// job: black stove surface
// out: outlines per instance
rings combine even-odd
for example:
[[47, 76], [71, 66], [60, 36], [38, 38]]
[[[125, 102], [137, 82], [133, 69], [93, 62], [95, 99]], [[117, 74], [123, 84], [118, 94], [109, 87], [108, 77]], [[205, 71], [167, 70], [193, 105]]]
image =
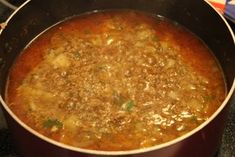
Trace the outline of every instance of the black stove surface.
[[[235, 101], [233, 101], [231, 105], [228, 120], [225, 131], [223, 135], [222, 142], [220, 147], [215, 157], [235, 157]], [[0, 157], [19, 157], [15, 151], [11, 140], [11, 135], [5, 124], [2, 114], [1, 109], [0, 107]], [[9, 9], [0, 3], [0, 23], [5, 21], [9, 16], [12, 12], [13, 11]], [[12, 0], [9, 2], [11, 2], [16, 5], [20, 5], [24, 0]], [[235, 34], [235, 24], [229, 21], [228, 21], [234, 32]]]

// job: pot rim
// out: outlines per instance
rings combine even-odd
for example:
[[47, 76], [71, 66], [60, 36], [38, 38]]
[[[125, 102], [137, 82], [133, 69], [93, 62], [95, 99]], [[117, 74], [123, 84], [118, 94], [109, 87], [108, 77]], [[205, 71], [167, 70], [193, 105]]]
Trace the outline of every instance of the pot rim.
[[[145, 148], [131, 150], [121, 151], [108, 151], [92, 150], [71, 146], [51, 139], [39, 133], [27, 125], [22, 121], [13, 113], [4, 100], [1, 94], [0, 95], [0, 100], [1, 104], [3, 107], [13, 119], [25, 129], [32, 134], [44, 141], [59, 147], [65, 149], [77, 152], [89, 154], [102, 155], [127, 155], [143, 153], [161, 149], [178, 143], [186, 139], [195, 134], [201, 130], [217, 117], [218, 115], [225, 107], [227, 105], [235, 90], [235, 78], [234, 78], [232, 86], [229, 91], [225, 99], [222, 103], [220, 107], [210, 116], [208, 120], [207, 120], [191, 131], [173, 140], [157, 145]], [[235, 36], [231, 28], [228, 23], [222, 15], [215, 8], [215, 7], [206, 0], [203, 1], [208, 5], [213, 8], [213, 9], [220, 17], [224, 22], [229, 30], [234, 42], [234, 47], [235, 45]], [[32, 0], [26, 0], [20, 7], [14, 11], [6, 21], [5, 24], [7, 25], [8, 23], [18, 11], [30, 2]], [[0, 36], [1, 34], [4, 29], [0, 29]]]

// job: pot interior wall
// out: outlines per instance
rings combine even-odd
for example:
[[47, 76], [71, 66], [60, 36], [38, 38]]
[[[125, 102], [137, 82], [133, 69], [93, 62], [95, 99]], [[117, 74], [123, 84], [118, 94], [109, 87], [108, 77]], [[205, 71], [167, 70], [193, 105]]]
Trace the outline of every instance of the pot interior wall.
[[235, 68], [235, 51], [234, 42], [229, 31], [224, 22], [206, 2], [202, 1], [174, 0], [126, 0], [121, 2], [117, 0], [72, 0], [69, 1], [65, 0], [52, 0], [45, 2], [38, 0], [31, 1], [18, 11], [9, 22], [7, 26], [0, 36], [0, 80], [1, 78], [0, 86], [3, 97], [5, 88], [7, 75], [10, 67], [17, 56], [27, 44], [41, 32], [52, 25], [68, 17], [95, 10], [116, 9], [132, 9], [146, 11], [155, 14], [159, 14], [175, 21], [189, 29], [203, 40], [214, 53], [221, 65], [224, 71], [228, 87], [230, 89], [234, 79], [235, 73], [234, 66]]

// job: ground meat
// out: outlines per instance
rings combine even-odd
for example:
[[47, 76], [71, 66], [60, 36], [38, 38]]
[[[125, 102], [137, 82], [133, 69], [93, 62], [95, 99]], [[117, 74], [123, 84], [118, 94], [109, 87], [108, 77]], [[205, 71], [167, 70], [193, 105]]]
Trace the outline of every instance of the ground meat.
[[222, 72], [207, 47], [196, 37], [190, 33], [184, 28], [165, 19], [134, 11], [108, 11], [79, 16], [63, 22], [50, 29], [37, 38], [26, 48], [13, 66], [9, 76], [9, 85], [6, 91], [6, 98], [11, 108], [25, 123], [44, 135], [59, 141], [76, 147], [100, 150], [127, 150], [148, 147], [166, 142], [176, 138], [190, 131], [208, 119], [219, 106], [225, 97], [225, 87]]

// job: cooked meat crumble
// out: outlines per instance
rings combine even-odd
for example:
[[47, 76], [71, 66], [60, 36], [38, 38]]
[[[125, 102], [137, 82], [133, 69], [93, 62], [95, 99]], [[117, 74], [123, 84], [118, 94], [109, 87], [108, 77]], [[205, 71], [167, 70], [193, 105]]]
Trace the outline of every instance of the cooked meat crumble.
[[64, 21], [51, 28], [37, 38], [27, 47], [23, 51], [13, 66], [9, 75], [9, 83], [6, 92], [6, 98], [9, 105], [16, 115], [28, 125], [42, 134], [60, 142], [77, 147], [98, 150], [128, 150], [148, 147], [172, 140], [190, 131], [208, 119], [221, 104], [225, 96], [225, 85], [222, 72], [208, 48], [194, 35], [181, 26], [177, 25], [166, 19], [149, 15], [141, 12], [131, 11], [106, 11], [87, 14]]

